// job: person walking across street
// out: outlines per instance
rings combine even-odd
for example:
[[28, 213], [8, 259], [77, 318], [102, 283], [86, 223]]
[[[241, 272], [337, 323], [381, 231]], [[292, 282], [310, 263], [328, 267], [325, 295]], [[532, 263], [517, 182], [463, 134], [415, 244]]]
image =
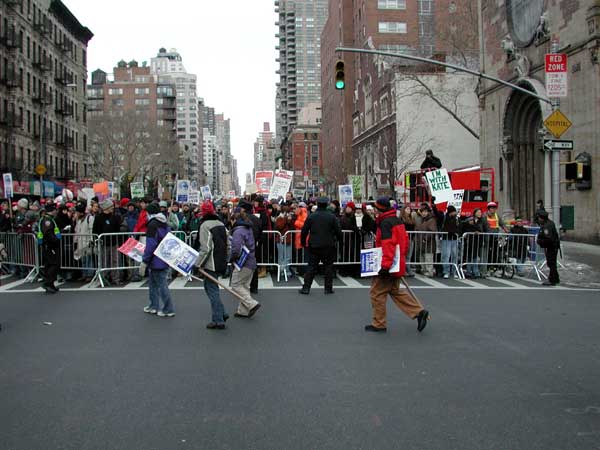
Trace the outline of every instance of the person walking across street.
[[320, 197], [317, 201], [317, 211], [309, 216], [304, 223], [301, 233], [301, 240], [303, 248], [308, 248], [309, 253], [308, 258], [308, 267], [304, 277], [304, 283], [302, 288], [299, 293], [307, 296], [310, 292], [311, 286], [319, 265], [322, 261], [325, 271], [325, 294], [333, 294], [333, 278], [334, 270], [333, 265], [335, 261], [336, 251], [336, 240], [341, 243], [343, 238], [340, 225], [336, 216], [327, 210], [328, 199], [324, 197]]
[[37, 238], [42, 247], [42, 261], [44, 266], [43, 275], [43, 289], [49, 294], [55, 294], [60, 290], [55, 284], [60, 266], [60, 251], [61, 235], [60, 230], [55, 221], [57, 211], [55, 203], [48, 203], [45, 207], [45, 211], [39, 223]]
[[[147, 208], [149, 219], [147, 233], [146, 245], [143, 257], [143, 263], [140, 269], [141, 274], [148, 268], [149, 278], [149, 298], [150, 304], [143, 309], [144, 313], [155, 314], [160, 317], [174, 317], [175, 315], [173, 304], [167, 281], [167, 274], [169, 266], [163, 261], [153, 254], [160, 243], [171, 230], [167, 223], [167, 218], [160, 212], [156, 204], [150, 204]], [[162, 311], [160, 308], [159, 299], [162, 299], [163, 305]]]
[[249, 318], [253, 316], [261, 306], [259, 302], [252, 298], [250, 290], [250, 284], [254, 273], [257, 267], [256, 254], [256, 243], [254, 239], [253, 229], [245, 210], [238, 208], [234, 214], [234, 224], [232, 230], [231, 255], [231, 262], [237, 262], [244, 251], [248, 253], [246, 260], [241, 267], [233, 269], [231, 281], [231, 286], [234, 291], [244, 299], [240, 301], [235, 316], [241, 318]]
[[557, 259], [560, 248], [560, 236], [553, 221], [548, 218], [548, 213], [544, 210], [538, 210], [536, 214], [537, 221], [540, 226], [540, 230], [537, 239], [537, 244], [544, 249], [547, 265], [549, 269], [549, 275], [547, 280], [543, 282], [543, 285], [548, 286], [554, 286], [559, 284], [560, 280], [557, 265], [558, 264]]
[[[373, 315], [371, 324], [365, 326], [365, 331], [376, 332], [387, 332], [386, 311], [387, 296], [389, 295], [396, 305], [400, 309], [411, 319], [417, 319], [417, 330], [421, 333], [427, 324], [429, 313], [404, 289], [400, 289], [400, 279], [405, 273], [405, 255], [409, 248], [408, 237], [403, 223], [396, 215], [396, 211], [390, 207], [390, 203], [387, 197], [379, 198], [375, 205], [379, 213], [377, 220], [376, 247], [381, 248], [382, 252], [381, 270], [377, 276], [373, 278], [370, 293]], [[400, 251], [399, 263], [399, 272], [389, 273], [394, 264], [398, 246]]]
[[[205, 200], [201, 206], [202, 218], [199, 225], [196, 244], [194, 246], [199, 252], [198, 260], [196, 265], [212, 277], [216, 279], [220, 275], [224, 274], [227, 268], [228, 240], [226, 227], [217, 215], [213, 203], [209, 200]], [[220, 330], [225, 329], [225, 322], [229, 317], [220, 298], [219, 285], [205, 276], [204, 279], [204, 289], [210, 301], [212, 314], [212, 321], [206, 325], [207, 329]]]

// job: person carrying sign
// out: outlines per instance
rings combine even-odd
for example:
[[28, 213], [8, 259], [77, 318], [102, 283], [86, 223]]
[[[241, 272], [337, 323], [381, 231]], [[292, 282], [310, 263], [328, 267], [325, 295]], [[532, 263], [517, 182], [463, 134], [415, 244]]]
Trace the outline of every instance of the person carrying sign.
[[[365, 326], [365, 331], [376, 332], [387, 332], [386, 313], [386, 304], [388, 294], [392, 299], [397, 307], [403, 311], [409, 318], [418, 320], [417, 328], [419, 332], [424, 330], [430, 313], [422, 307], [406, 290], [400, 288], [400, 279], [405, 275], [405, 256], [409, 248], [409, 240], [404, 226], [401, 221], [396, 215], [396, 211], [390, 207], [390, 201], [386, 196], [377, 200], [375, 206], [379, 213], [377, 218], [376, 247], [382, 248], [381, 270], [377, 276], [373, 278], [370, 294], [373, 313], [373, 318], [371, 324]], [[400, 250], [399, 257], [399, 272], [389, 273], [394, 264], [398, 245]]]

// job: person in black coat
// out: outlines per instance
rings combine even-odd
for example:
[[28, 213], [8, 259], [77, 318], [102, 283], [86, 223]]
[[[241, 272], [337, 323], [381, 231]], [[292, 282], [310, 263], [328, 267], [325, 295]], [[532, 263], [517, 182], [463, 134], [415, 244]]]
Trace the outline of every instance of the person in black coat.
[[[238, 206], [243, 209], [246, 213], [252, 229], [254, 237], [256, 243], [260, 242], [262, 235], [263, 227], [261, 219], [254, 214], [254, 208], [253, 204], [244, 199], [239, 202]], [[250, 286], [250, 292], [254, 294], [258, 293], [258, 268], [254, 270], [254, 272]]]
[[545, 250], [546, 262], [550, 272], [548, 278], [543, 284], [547, 286], [556, 286], [560, 281], [557, 266], [557, 259], [560, 246], [560, 236], [553, 221], [548, 218], [548, 213], [545, 211], [538, 211], [536, 214], [536, 220], [540, 226], [540, 230], [537, 239], [537, 244]]
[[[317, 211], [309, 216], [306, 220], [301, 232], [301, 243], [303, 247], [309, 249], [308, 268], [304, 278], [304, 284], [302, 288], [299, 292], [304, 295], [308, 295], [316, 272], [319, 265], [322, 262], [325, 268], [325, 294], [333, 294], [333, 265], [335, 261], [336, 249], [336, 240], [341, 243], [342, 239], [342, 232], [338, 220], [334, 215], [327, 211], [328, 199], [324, 197], [320, 197], [317, 202]], [[306, 241], [310, 234], [310, 240]]]
[[527, 261], [528, 254], [529, 234], [528, 230], [523, 225], [522, 218], [517, 216], [514, 224], [510, 231], [510, 235], [508, 244], [509, 246], [509, 255], [517, 260], [517, 264], [522, 264], [516, 266], [517, 274], [521, 276], [524, 274], [524, 269], [522, 265]]
[[439, 169], [442, 167], [442, 163], [440, 159], [441, 158], [436, 157], [431, 149], [426, 151], [426, 156], [420, 168], [423, 169]]

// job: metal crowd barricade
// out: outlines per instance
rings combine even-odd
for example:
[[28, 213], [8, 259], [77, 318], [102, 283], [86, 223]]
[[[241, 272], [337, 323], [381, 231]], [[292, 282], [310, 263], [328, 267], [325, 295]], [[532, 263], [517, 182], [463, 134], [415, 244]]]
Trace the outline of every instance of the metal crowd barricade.
[[[99, 267], [98, 260], [98, 255], [96, 247], [97, 235], [89, 234], [61, 234], [60, 253], [60, 269], [67, 271], [82, 271], [88, 274], [89, 278], [94, 278]], [[93, 275], [89, 276], [90, 272]]]
[[336, 241], [336, 252], [337, 256], [336, 265], [349, 265], [360, 264], [360, 251], [362, 248], [362, 236], [360, 232], [355, 232], [351, 230], [342, 230], [342, 242]]
[[[409, 251], [406, 257], [406, 262], [407, 268], [420, 267], [422, 274], [429, 277], [433, 277], [435, 273], [435, 266], [440, 266], [449, 265], [447, 273], [454, 272], [459, 279], [465, 278], [460, 265], [460, 239], [449, 239], [449, 234], [445, 232], [417, 231], [407, 231], [409, 238]], [[444, 262], [443, 256], [447, 256], [448, 262]], [[440, 258], [436, 257], [439, 253]]]
[[1, 264], [6, 266], [20, 268], [26, 271], [26, 281], [34, 281], [39, 272], [40, 266], [40, 253], [38, 249], [37, 239], [35, 235], [30, 233], [18, 233], [11, 232], [7, 233], [0, 233], [0, 243], [4, 248], [4, 250], [0, 249]]
[[256, 253], [257, 265], [260, 267], [277, 267], [277, 280], [279, 281], [281, 273], [281, 268], [279, 262], [277, 244], [282, 242], [282, 234], [278, 231], [268, 231], [266, 230], [262, 232], [261, 238], [259, 243], [256, 243]]
[[104, 288], [106, 279], [112, 284], [120, 284], [123, 275], [130, 270], [138, 270], [140, 265], [132, 259], [120, 253], [117, 249], [128, 239], [132, 237], [138, 240], [146, 234], [144, 233], [121, 233], [101, 234], [96, 241], [96, 249], [98, 257], [98, 268], [92, 283], [97, 281]]
[[461, 265], [466, 268], [467, 274], [471, 276], [486, 276], [489, 269], [506, 268], [528, 268], [535, 271], [537, 277], [541, 280], [541, 275], [536, 263], [536, 254], [531, 252], [535, 245], [536, 236], [531, 234], [495, 233], [465, 233], [462, 237]]

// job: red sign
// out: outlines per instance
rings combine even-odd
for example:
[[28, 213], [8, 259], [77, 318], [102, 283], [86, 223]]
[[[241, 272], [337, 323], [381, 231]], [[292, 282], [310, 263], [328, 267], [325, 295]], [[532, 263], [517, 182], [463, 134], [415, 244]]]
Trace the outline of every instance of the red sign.
[[559, 73], [568, 71], [567, 64], [567, 54], [545, 54], [545, 73]]

